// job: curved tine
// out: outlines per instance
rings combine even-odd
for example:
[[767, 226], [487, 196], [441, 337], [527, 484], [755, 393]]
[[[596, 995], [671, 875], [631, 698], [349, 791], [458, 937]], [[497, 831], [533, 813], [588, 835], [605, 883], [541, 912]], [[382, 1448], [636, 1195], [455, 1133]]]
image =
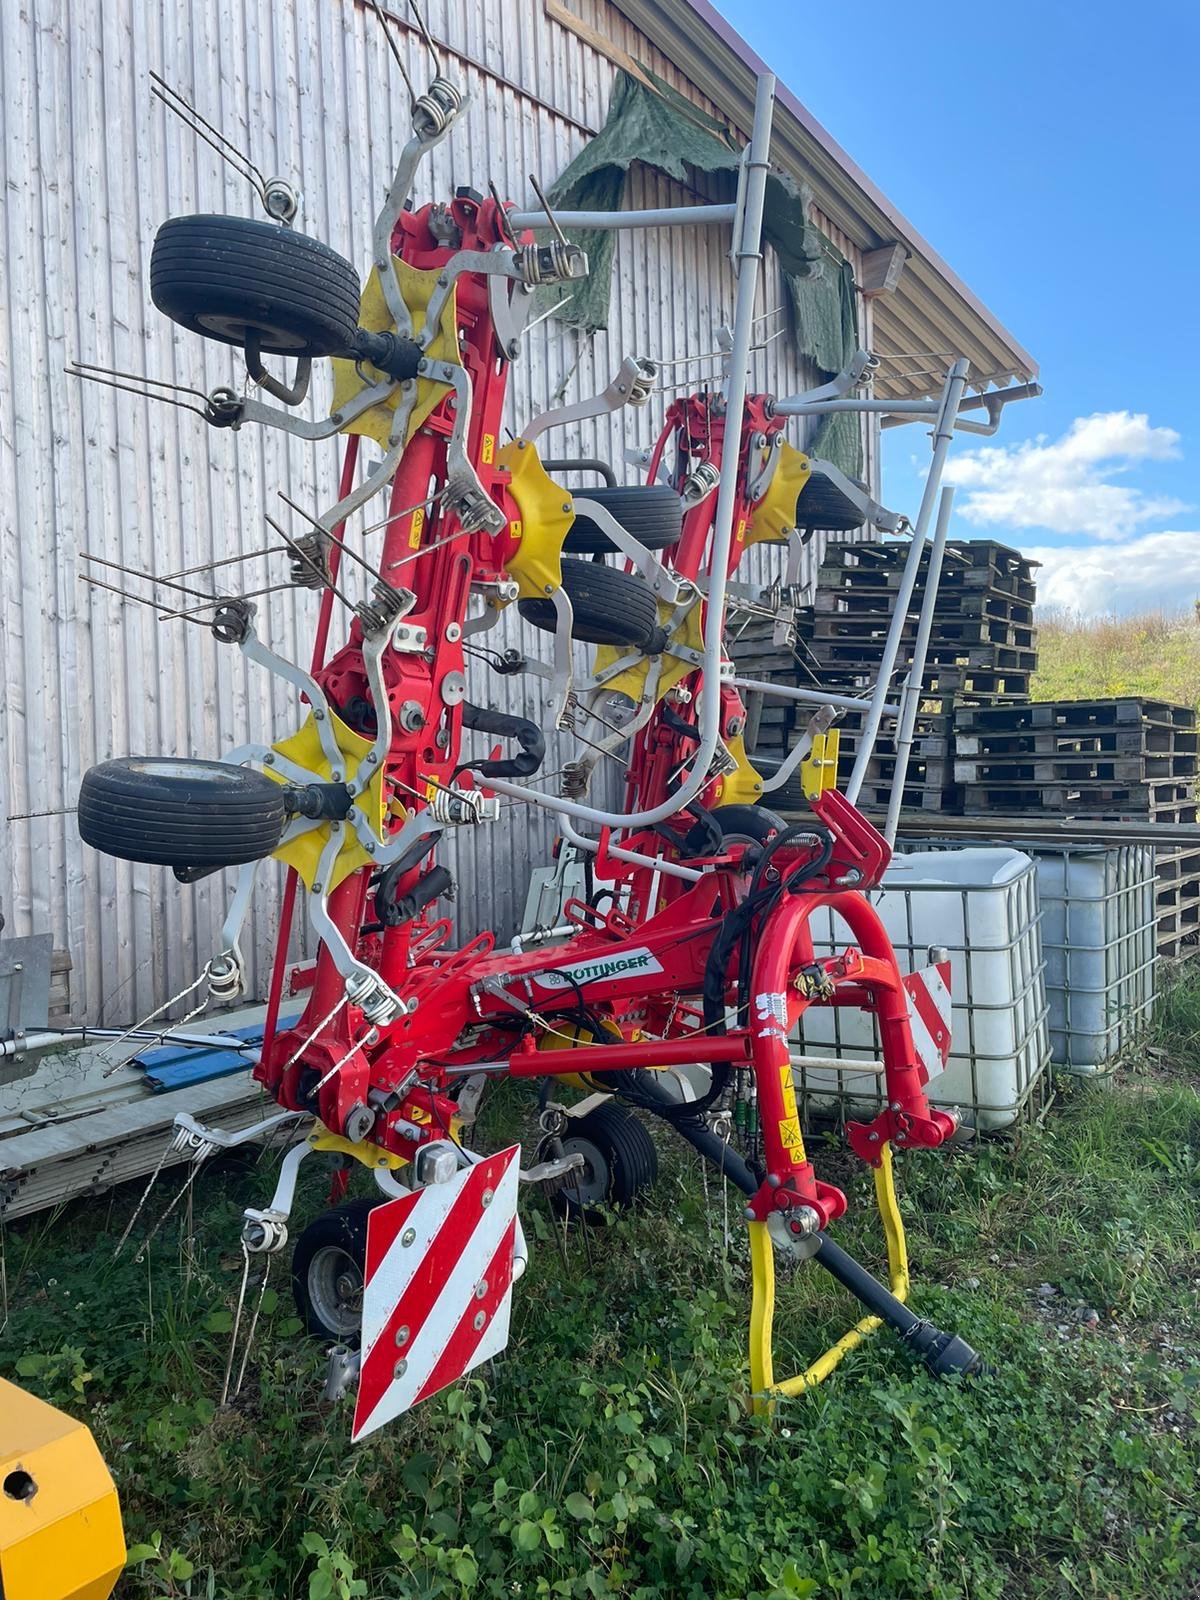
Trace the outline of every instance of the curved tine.
[[415, 0], [408, 0], [408, 5], [423, 39], [433, 64], [435, 77], [441, 75], [442, 65], [423, 17], [417, 5]]
[[416, 95], [403, 58], [392, 32], [390, 18], [377, 0], [370, 0], [374, 12], [382, 28], [386, 41], [407, 88], [410, 98], [410, 103], [415, 103]]
[[[305, 565], [313, 574], [321, 579], [323, 587], [327, 587], [351, 612], [355, 610], [354, 602], [331, 580], [321, 562], [309, 554], [295, 541], [291, 538], [277, 521], [269, 514], [264, 513], [264, 521], [282, 538], [294, 557]], [[321, 530], [324, 537], [329, 538], [326, 530]]]
[[[284, 491], [278, 490], [279, 498], [295, 513], [307, 521], [314, 530], [329, 538], [329, 532], [319, 520], [293, 500]], [[343, 555], [347, 555], [369, 573], [376, 582], [381, 583], [387, 588], [392, 588], [383, 577], [382, 572], [378, 570], [362, 555], [342, 541], [341, 546]]]
[[266, 179], [252, 159], [198, 112], [185, 96], [151, 68], [148, 74], [152, 81], [151, 93], [234, 168], [247, 181], [256, 189], [262, 202], [266, 206]]
[[[94, 368], [82, 363], [72, 363], [63, 368], [65, 375], [77, 377], [130, 394], [140, 399], [152, 399], [194, 412], [207, 420], [207, 397], [200, 391], [184, 386], [135, 374], [118, 373], [114, 376], [105, 376], [113, 369]], [[157, 394], [135, 386], [139, 384], [160, 387], [198, 396], [206, 402], [204, 408], [176, 398], [171, 394]]]
[[530, 173], [528, 179], [547, 219], [547, 224], [553, 231], [559, 242], [566, 246], [569, 242], [554, 214], [549, 201], [540, 183], [534, 174]]
[[[81, 574], [81, 581], [88, 586], [102, 589], [112, 593], [127, 601], [147, 606], [157, 612], [160, 602], [136, 595], [86, 574]], [[180, 617], [207, 627], [208, 623], [203, 623], [200, 618], [182, 613], [159, 613], [158, 621], [170, 617]]]
[[145, 581], [156, 586], [162, 586], [177, 590], [183, 594], [206, 599], [212, 598], [202, 590], [179, 583], [166, 578], [159, 578], [147, 571], [119, 563], [87, 551], [78, 552], [82, 559]]

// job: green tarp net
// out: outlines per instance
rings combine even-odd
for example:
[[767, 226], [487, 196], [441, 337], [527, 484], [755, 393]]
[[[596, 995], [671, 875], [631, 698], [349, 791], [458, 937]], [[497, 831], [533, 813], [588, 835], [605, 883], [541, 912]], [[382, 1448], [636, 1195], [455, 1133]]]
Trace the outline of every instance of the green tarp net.
[[[735, 192], [741, 153], [722, 126], [649, 71], [654, 88], [621, 71], [614, 84], [605, 126], [559, 177], [549, 195], [554, 206], [566, 210], [616, 210], [622, 207], [628, 170], [636, 160], [684, 183], [695, 173], [727, 175], [730, 199]], [[786, 286], [796, 347], [827, 378], [843, 368], [858, 346], [853, 271], [835, 247], [807, 220], [811, 195], [806, 186], [778, 171], [768, 174], [763, 236], [777, 254]], [[607, 327], [616, 236], [613, 232], [575, 230], [573, 237], [588, 252], [590, 272], [555, 315], [587, 333]], [[809, 449], [856, 477], [861, 470], [861, 437], [857, 416], [844, 414], [825, 417]]]

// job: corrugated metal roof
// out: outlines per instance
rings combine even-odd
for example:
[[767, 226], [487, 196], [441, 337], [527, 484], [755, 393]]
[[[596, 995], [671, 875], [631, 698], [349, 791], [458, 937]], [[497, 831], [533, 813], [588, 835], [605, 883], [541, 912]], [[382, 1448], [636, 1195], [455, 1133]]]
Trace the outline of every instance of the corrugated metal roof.
[[[897, 290], [874, 299], [874, 350], [883, 357], [928, 351], [970, 358], [973, 383], [1036, 378], [1039, 366], [788, 89], [781, 84], [778, 89], [773, 154], [778, 163], [804, 177], [813, 187], [818, 208], [865, 253], [898, 242], [910, 253]], [[614, 0], [618, 7], [672, 61], [685, 65], [688, 78], [744, 132], [752, 120], [755, 75], [769, 68], [707, 0]], [[899, 362], [878, 379], [875, 392], [890, 398], [926, 393], [929, 377], [903, 379]]]

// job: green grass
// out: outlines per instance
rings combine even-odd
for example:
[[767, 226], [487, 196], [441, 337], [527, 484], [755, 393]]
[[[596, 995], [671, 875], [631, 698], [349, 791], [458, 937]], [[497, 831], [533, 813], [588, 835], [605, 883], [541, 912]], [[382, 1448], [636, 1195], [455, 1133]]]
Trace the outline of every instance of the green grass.
[[[230, 1170], [201, 1180], [191, 1270], [171, 1224], [143, 1264], [109, 1259], [136, 1192], [8, 1229], [10, 1314], [2, 1361], [33, 1389], [89, 1421], [119, 1483], [129, 1540], [141, 1546], [120, 1593], [131, 1598], [193, 1595], [233, 1600], [551, 1596], [901, 1600], [1045, 1600], [1046, 1596], [1176, 1600], [1195, 1595], [1200, 1561], [1200, 1312], [1200, 986], [1173, 992], [1150, 1048], [1112, 1090], [1067, 1081], [1041, 1128], [965, 1150], [906, 1156], [898, 1164], [919, 1309], [987, 1353], [995, 1375], [971, 1384], [932, 1381], [885, 1334], [867, 1342], [826, 1384], [761, 1420], [748, 1417], [745, 1336], [750, 1282], [734, 1203], [726, 1248], [720, 1197], [685, 1154], [671, 1160], [647, 1210], [591, 1234], [591, 1261], [575, 1236], [564, 1264], [539, 1202], [524, 1205], [534, 1262], [516, 1292], [512, 1346], [485, 1376], [459, 1384], [354, 1450], [348, 1444], [350, 1405], [320, 1402], [321, 1352], [299, 1336], [286, 1281], [266, 1299], [266, 1323], [237, 1406], [216, 1411], [236, 1277], [239, 1209], [269, 1192], [266, 1169]], [[777, 1371], [812, 1358], [854, 1318], [851, 1302], [815, 1266], [780, 1274]], [[853, 1213], [836, 1231], [849, 1248], [879, 1263], [865, 1176], [818, 1140], [818, 1166], [849, 1184]], [[493, 1117], [510, 1126], [519, 1109], [513, 1089]], [[308, 1211], [322, 1202], [316, 1169], [303, 1194]]]
[[1039, 662], [1030, 693], [1035, 700], [1059, 700], [1119, 696], [1148, 697], [1188, 706], [1200, 705], [1200, 614], [1151, 613], [1134, 617], [1085, 619], [1037, 611]]

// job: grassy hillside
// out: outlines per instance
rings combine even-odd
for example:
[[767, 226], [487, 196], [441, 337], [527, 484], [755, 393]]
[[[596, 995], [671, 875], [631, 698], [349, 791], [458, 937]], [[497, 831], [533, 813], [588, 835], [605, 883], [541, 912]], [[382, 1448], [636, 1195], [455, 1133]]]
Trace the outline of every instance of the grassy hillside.
[[1152, 613], [1135, 617], [1086, 619], [1038, 611], [1039, 669], [1033, 680], [1032, 695], [1035, 700], [1079, 699], [1112, 696], [1143, 696], [1186, 705], [1200, 705], [1200, 618], [1195, 614]]

